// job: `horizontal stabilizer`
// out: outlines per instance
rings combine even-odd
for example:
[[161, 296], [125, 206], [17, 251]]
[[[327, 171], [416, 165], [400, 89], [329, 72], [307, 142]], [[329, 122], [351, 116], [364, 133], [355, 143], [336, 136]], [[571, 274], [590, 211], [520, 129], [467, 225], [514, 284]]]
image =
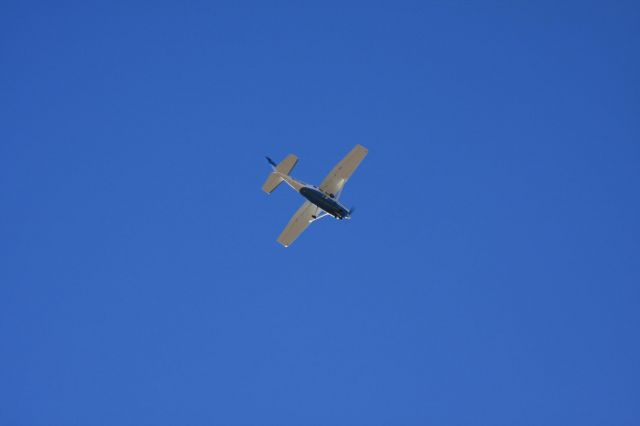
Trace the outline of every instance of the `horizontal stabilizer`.
[[298, 157], [292, 154], [290, 154], [281, 162], [277, 165], [276, 170], [281, 173], [285, 175], [289, 175], [291, 171], [294, 167], [298, 161]]
[[274, 172], [269, 175], [262, 188], [264, 192], [269, 193], [271, 193], [283, 180], [278, 173]]
[[262, 188], [265, 193], [270, 193], [277, 188], [279, 184], [283, 181], [282, 175], [288, 176], [298, 161], [298, 157], [290, 153], [283, 161], [276, 165], [275, 162], [268, 157], [266, 157], [268, 162], [274, 167], [274, 171], [269, 175]]

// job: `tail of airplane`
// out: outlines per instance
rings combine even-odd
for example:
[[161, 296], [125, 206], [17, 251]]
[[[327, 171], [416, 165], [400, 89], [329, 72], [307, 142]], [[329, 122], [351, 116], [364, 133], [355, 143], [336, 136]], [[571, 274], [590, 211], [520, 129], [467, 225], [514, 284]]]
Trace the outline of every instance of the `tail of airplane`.
[[270, 193], [278, 187], [283, 180], [282, 175], [286, 176], [290, 174], [291, 171], [294, 167], [298, 161], [298, 157], [290, 153], [283, 161], [276, 165], [276, 163], [268, 157], [266, 157], [268, 162], [273, 167], [273, 172], [269, 175], [262, 188], [266, 193]]

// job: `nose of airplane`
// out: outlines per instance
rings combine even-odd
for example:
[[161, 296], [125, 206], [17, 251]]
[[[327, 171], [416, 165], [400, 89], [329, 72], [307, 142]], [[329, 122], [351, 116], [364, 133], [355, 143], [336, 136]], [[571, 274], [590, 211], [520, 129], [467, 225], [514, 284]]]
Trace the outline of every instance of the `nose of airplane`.
[[344, 213], [343, 218], [346, 219], [350, 219], [351, 217], [352, 209], [350, 210], [346, 210]]

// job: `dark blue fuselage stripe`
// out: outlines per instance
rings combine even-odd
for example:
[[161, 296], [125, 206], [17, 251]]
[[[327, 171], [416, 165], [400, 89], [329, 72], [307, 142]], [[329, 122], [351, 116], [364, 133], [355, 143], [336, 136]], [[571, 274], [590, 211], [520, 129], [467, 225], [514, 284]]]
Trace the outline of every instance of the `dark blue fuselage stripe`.
[[306, 187], [304, 187], [300, 190], [300, 194], [312, 203], [328, 213], [334, 216], [339, 218], [343, 218], [348, 215], [348, 210], [343, 207], [336, 201], [328, 196], [324, 195], [321, 191]]

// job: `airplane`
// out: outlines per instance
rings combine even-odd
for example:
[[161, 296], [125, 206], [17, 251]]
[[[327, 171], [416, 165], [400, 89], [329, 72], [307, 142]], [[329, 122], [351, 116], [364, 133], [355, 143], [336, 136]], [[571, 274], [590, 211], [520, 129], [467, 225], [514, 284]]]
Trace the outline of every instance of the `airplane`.
[[307, 184], [290, 176], [291, 171], [298, 161], [298, 157], [291, 154], [278, 164], [266, 157], [273, 170], [268, 177], [262, 187], [263, 191], [270, 195], [282, 182], [286, 182], [289, 186], [302, 195], [306, 200], [290, 220], [276, 241], [286, 247], [290, 246], [312, 222], [327, 216], [332, 216], [337, 220], [350, 219], [353, 209], [348, 209], [338, 201], [345, 184], [369, 151], [361, 145], [356, 145], [331, 171], [319, 186]]

